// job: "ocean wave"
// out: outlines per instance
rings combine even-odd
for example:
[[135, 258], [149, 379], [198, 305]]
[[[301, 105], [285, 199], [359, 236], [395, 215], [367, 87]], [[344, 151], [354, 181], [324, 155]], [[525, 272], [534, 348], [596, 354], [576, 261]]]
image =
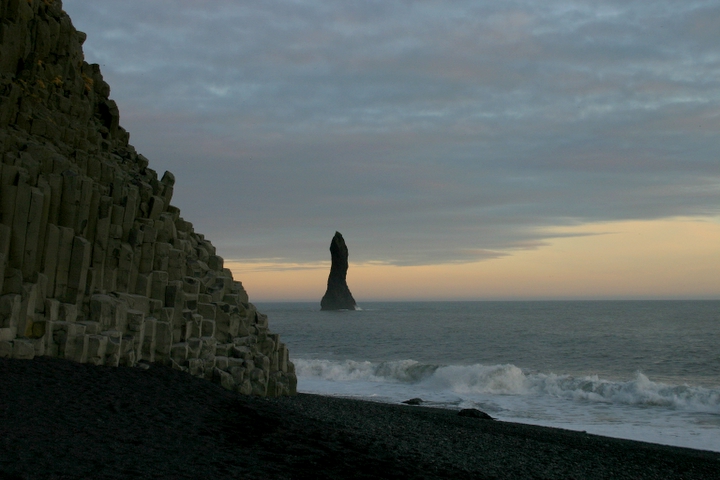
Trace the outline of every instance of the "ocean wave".
[[332, 381], [362, 381], [396, 383], [414, 383], [430, 377], [439, 366], [421, 364], [413, 360], [408, 360], [384, 362], [354, 361], [350, 360], [336, 361], [313, 359], [311, 360], [293, 359], [297, 375], [301, 377], [314, 377]]
[[639, 371], [632, 379], [625, 381], [612, 381], [593, 376], [576, 376], [539, 373], [527, 373], [515, 365], [451, 365], [447, 366], [423, 364], [413, 360], [378, 362], [343, 360], [337, 361], [314, 359], [295, 359], [296, 372], [300, 378], [311, 378], [334, 382], [358, 382], [412, 384], [428, 390], [452, 392], [461, 396], [492, 395], [547, 396], [575, 401], [640, 406], [662, 406], [681, 410], [720, 414], [720, 389], [683, 385], [671, 385], [652, 381]]
[[669, 385], [664, 383], [652, 381], [645, 375], [637, 371], [633, 379], [622, 382], [604, 380], [594, 376], [577, 378], [565, 375], [538, 375], [531, 382], [535, 390], [560, 397], [585, 401], [644, 406], [659, 406], [710, 413], [720, 413], [720, 389], [683, 385]]

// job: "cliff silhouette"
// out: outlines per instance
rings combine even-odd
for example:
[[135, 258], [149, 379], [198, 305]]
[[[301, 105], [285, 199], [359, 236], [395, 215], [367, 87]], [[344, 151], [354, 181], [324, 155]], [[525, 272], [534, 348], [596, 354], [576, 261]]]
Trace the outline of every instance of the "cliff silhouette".
[[76, 30], [58, 0], [4, 0], [0, 5], [0, 260], [0, 357], [28, 359], [44, 355], [97, 365], [134, 366], [142, 362], [158, 362], [216, 382], [230, 390], [262, 396], [295, 394], [296, 379], [286, 346], [268, 329], [268, 319], [250, 303], [241, 282], [235, 280], [211, 242], [180, 216], [180, 210], [171, 204], [176, 179], [169, 171], [160, 176], [149, 167], [149, 161], [129, 143], [129, 135], [120, 124], [120, 114], [98, 65], [85, 63], [82, 48], [86, 35]]

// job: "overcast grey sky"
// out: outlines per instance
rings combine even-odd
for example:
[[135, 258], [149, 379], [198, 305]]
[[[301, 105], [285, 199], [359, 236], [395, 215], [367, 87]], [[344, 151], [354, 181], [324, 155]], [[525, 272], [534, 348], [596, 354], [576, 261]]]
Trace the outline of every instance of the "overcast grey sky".
[[592, 1], [468, 0], [447, 1], [227, 0], [63, 0], [63, 5], [78, 29], [89, 34], [84, 48], [87, 61], [99, 64], [133, 143], [159, 173], [170, 169], [177, 178], [174, 202], [185, 217], [212, 241], [226, 259], [270, 259], [300, 263], [329, 260], [327, 248], [336, 229], [342, 232], [350, 248], [352, 262], [375, 261], [404, 265], [469, 262], [543, 244], [543, 227], [611, 220], [720, 215], [720, 1]]

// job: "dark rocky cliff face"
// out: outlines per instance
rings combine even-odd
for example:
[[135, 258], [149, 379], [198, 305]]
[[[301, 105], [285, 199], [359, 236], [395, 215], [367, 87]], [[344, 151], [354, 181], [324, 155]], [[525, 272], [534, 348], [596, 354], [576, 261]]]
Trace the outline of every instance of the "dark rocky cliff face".
[[348, 268], [348, 249], [340, 232], [336, 232], [331, 243], [330, 249], [332, 262], [326, 292], [321, 301], [321, 310], [354, 310], [356, 307], [356, 303], [350, 291], [346, 280]]
[[86, 34], [76, 31], [59, 0], [2, 0], [0, 7], [0, 356], [30, 359], [37, 355], [48, 355], [101, 365], [136, 365], [140, 360], [161, 362], [220, 383], [228, 389], [259, 395], [282, 395], [295, 393], [296, 379], [286, 346], [268, 328], [268, 320], [251, 305], [241, 283], [235, 280], [212, 244], [171, 206], [175, 177], [168, 171], [160, 178], [129, 142], [129, 134], [119, 125], [120, 114], [98, 66], [85, 63], [81, 46]]

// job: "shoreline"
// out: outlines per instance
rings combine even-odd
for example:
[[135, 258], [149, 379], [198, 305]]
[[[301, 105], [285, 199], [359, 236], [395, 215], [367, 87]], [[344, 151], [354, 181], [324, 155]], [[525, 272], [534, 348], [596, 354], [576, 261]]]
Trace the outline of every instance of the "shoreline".
[[[610, 439], [631, 441], [646, 444], [678, 448], [690, 450], [720, 454], [720, 445], [714, 449], [701, 446], [684, 445], [679, 442], [674, 443], [670, 442], [656, 441], [640, 438], [634, 438], [630, 436], [616, 435], [611, 435], [604, 432], [593, 431], [592, 426], [586, 426], [574, 428], [574, 425], [566, 426], [549, 422], [545, 423], [532, 423], [529, 421], [508, 419], [489, 414], [482, 411], [481, 407], [476, 407], [481, 411], [495, 420], [500, 423], [531, 427], [535, 427], [587, 435]], [[344, 396], [341, 394], [326, 394], [314, 392], [300, 391], [298, 395], [304, 395], [326, 397], [379, 404], [384, 405], [400, 405], [406, 402], [392, 402], [375, 399], [371, 397], [364, 398], [350, 395]], [[430, 401], [424, 401], [419, 404], [410, 403], [406, 405], [421, 409], [426, 409], [434, 411], [448, 411], [456, 415], [465, 408], [455, 406], [449, 407], [436, 405]], [[470, 409], [475, 409], [475, 407], [470, 407]]]
[[570, 430], [462, 417], [452, 410], [305, 394], [270, 399], [238, 395], [210, 382], [153, 363], [148, 369], [99, 367], [43, 357], [32, 360], [0, 359], [0, 477], [5, 478], [208, 478], [652, 478], [716, 478], [720, 473], [720, 453], [598, 436]]

